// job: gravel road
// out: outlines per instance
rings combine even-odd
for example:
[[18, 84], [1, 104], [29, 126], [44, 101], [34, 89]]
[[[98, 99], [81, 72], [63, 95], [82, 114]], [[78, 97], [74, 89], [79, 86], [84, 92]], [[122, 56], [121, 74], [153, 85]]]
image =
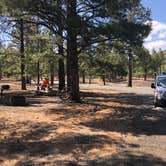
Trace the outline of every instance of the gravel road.
[[[114, 158], [114, 164], [110, 158], [110, 165], [122, 165], [126, 166], [130, 165], [137, 166], [142, 166], [146, 165], [151, 166], [162, 166], [166, 165], [166, 108], [154, 108], [153, 101], [153, 90], [150, 86], [152, 81], [146, 81], [148, 82], [140, 81], [135, 81], [133, 87], [126, 87], [127, 83], [125, 82], [117, 84], [118, 83], [110, 83], [108, 86], [98, 85], [93, 88], [102, 89], [108, 91], [115, 91], [118, 93], [118, 97], [112, 98], [112, 101], [119, 102], [124, 105], [127, 104], [127, 108], [123, 107], [116, 108], [116, 112], [121, 111], [122, 117], [127, 121], [131, 120], [132, 129], [130, 129], [126, 132], [132, 133], [135, 137], [133, 139], [129, 139], [129, 137], [125, 135], [124, 140], [124, 146], [119, 147], [118, 151], [119, 157]], [[88, 86], [84, 85], [81, 87], [84, 89], [91, 89], [93, 85]], [[103, 161], [99, 164], [105, 164]]]

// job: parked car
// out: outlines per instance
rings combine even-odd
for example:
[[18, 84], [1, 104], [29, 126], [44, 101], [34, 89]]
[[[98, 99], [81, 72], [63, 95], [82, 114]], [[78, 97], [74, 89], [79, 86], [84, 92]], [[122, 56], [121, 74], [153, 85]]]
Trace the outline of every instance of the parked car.
[[159, 107], [166, 106], [166, 74], [162, 74], [164, 73], [166, 72], [161, 73], [161, 74], [156, 76], [156, 78], [155, 83], [153, 83], [151, 84], [151, 88], [155, 89], [154, 90], [154, 105], [155, 107]]

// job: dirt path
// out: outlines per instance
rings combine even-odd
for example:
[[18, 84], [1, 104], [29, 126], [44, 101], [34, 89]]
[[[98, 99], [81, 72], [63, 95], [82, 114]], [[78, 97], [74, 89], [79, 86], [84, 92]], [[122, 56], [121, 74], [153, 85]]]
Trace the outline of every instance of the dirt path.
[[30, 104], [26, 107], [18, 107], [0, 106], [0, 166], [76, 166], [151, 166], [162, 166], [166, 165], [166, 113], [165, 109], [153, 108], [153, 92], [150, 87], [150, 82], [136, 81], [133, 88], [126, 87], [126, 83], [118, 84], [112, 84], [105, 86], [93, 84], [91, 85], [81, 85], [82, 93], [84, 97], [82, 104], [64, 103], [57, 97], [35, 97], [31, 94], [27, 99]]

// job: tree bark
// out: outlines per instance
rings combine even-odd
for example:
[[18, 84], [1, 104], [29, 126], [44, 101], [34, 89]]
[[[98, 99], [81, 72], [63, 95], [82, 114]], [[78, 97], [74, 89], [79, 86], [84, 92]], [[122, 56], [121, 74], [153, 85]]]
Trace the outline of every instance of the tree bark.
[[40, 64], [38, 59], [37, 66], [37, 84], [39, 87], [40, 81]]
[[54, 84], [54, 61], [51, 61], [50, 64], [50, 80], [51, 78], [50, 83], [52, 87]]
[[25, 71], [25, 63], [24, 48], [24, 28], [23, 19], [20, 19], [20, 47], [21, 61], [21, 88], [22, 90], [26, 90], [26, 86]]
[[102, 76], [103, 84], [106, 85], [105, 76], [105, 75]]
[[2, 67], [0, 63], [0, 81], [2, 78]]
[[[61, 17], [62, 13], [61, 13], [60, 14], [60, 18], [58, 26], [58, 33], [60, 37], [60, 39], [58, 45], [58, 52], [61, 57], [59, 58], [58, 63], [58, 72], [59, 82], [59, 86], [58, 88], [61, 92], [61, 90], [65, 89], [65, 72], [64, 57], [63, 41], [63, 29], [62, 20], [63, 18]], [[62, 5], [63, 5], [61, 0], [58, 0], [57, 3], [58, 7], [59, 5], [59, 9], [60, 13], [62, 10]]]
[[144, 81], [148, 80], [147, 79], [147, 75], [145, 73], [144, 75]]
[[92, 76], [90, 74], [89, 79], [89, 84], [91, 84], [92, 80]]
[[[67, 51], [67, 62], [66, 66], [67, 74], [67, 91], [70, 92], [71, 90], [71, 69], [70, 58], [70, 54], [68, 50]], [[70, 44], [67, 44], [67, 47], [68, 48], [71, 46], [68, 46]]]
[[85, 71], [83, 71], [82, 74], [82, 83], [85, 84], [86, 83], [85, 78]]
[[[59, 68], [58, 72], [59, 80], [59, 88], [57, 89], [61, 90], [65, 89], [65, 75], [64, 62], [64, 58], [62, 57], [60, 58], [59, 59], [59, 63], [58, 61], [59, 67], [57, 68]], [[63, 56], [60, 52], [58, 53]]]
[[76, 101], [74, 102], [78, 102], [80, 101], [79, 86], [79, 82], [78, 67], [78, 63], [77, 46], [77, 27], [76, 22], [77, 18], [76, 9], [76, 0], [70, 1], [72, 0], [67, 0], [67, 18], [68, 22], [67, 35], [67, 54], [68, 52], [67, 58], [69, 70], [69, 73], [70, 75], [68, 79], [70, 79], [69, 82], [69, 92], [71, 100]]
[[144, 72], [144, 81], [148, 80], [147, 79], [147, 69], [145, 69]]
[[133, 57], [131, 51], [129, 51], [128, 55], [129, 59], [128, 64], [128, 72], [129, 70], [128, 79], [128, 87], [132, 87], [132, 79], [133, 65]]

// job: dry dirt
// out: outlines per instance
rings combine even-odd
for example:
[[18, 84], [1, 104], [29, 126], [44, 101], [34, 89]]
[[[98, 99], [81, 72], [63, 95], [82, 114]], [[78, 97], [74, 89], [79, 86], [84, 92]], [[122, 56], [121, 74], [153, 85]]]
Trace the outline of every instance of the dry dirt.
[[[28, 91], [19, 91], [20, 85], [18, 82], [8, 82], [12, 88], [10, 92], [15, 93], [23, 93], [27, 98], [28, 105], [24, 107], [0, 106], [0, 166], [145, 166], [162, 166], [166, 165], [166, 113], [165, 108], [153, 108], [153, 91], [150, 87], [150, 81], [135, 80], [133, 88], [126, 87], [126, 82], [118, 83], [110, 83], [105, 86], [101, 84], [81, 85], [81, 93], [83, 97], [81, 104], [68, 103], [63, 101], [57, 96], [52, 97], [44, 96], [34, 96], [35, 85], [28, 86]], [[0, 85], [6, 83], [1, 81]]]

